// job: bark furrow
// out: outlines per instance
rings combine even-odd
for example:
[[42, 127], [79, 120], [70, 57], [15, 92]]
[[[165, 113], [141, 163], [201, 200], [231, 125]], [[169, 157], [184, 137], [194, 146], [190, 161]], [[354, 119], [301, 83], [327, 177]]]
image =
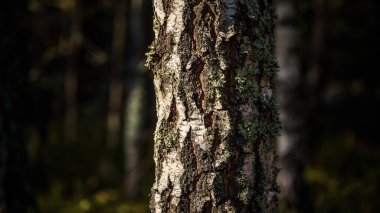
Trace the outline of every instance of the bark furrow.
[[148, 65], [153, 69], [158, 119], [155, 135], [154, 157], [156, 165], [155, 181], [151, 195], [151, 212], [271, 212], [276, 206], [277, 185], [275, 181], [277, 173], [275, 166], [275, 141], [279, 126], [276, 103], [272, 94], [274, 77], [277, 71], [277, 64], [274, 56], [273, 37], [274, 10], [272, 4], [259, 0], [215, 0], [211, 1], [201, 0], [196, 1], [184, 0], [154, 0], [154, 25], [155, 39], [148, 54]]

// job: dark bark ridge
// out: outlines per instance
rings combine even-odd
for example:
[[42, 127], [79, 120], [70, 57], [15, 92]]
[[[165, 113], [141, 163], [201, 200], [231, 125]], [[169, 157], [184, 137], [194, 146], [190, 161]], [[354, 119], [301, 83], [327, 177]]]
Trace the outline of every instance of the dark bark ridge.
[[172, 0], [168, 1], [154, 0], [154, 23], [155, 39], [148, 54], [148, 65], [153, 69], [156, 97], [158, 121], [156, 125], [154, 155], [156, 167], [155, 181], [151, 194], [151, 212], [272, 212], [276, 205], [276, 196], [278, 189], [276, 182], [277, 170], [274, 164], [276, 159], [275, 150], [275, 143], [279, 128], [277, 106], [272, 92], [274, 79], [277, 71], [277, 64], [274, 54], [274, 42], [273, 33], [275, 12], [271, 2], [259, 0], [220, 0], [208, 1]]

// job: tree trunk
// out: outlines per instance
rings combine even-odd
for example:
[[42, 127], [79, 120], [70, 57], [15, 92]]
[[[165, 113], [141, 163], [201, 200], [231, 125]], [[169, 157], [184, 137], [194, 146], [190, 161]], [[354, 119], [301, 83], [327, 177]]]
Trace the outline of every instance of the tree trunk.
[[280, 105], [280, 116], [283, 127], [279, 138], [278, 149], [281, 165], [281, 171], [278, 178], [281, 189], [287, 205], [283, 208], [292, 209], [292, 212], [312, 212], [312, 206], [304, 178], [305, 148], [307, 141], [305, 134], [306, 130], [305, 128], [306, 110], [307, 102], [303, 99], [301, 94], [302, 88], [302, 80], [301, 65], [301, 61], [299, 53], [299, 49], [300, 39], [296, 24], [297, 17], [293, 0], [277, 0], [278, 20], [278, 25], [276, 29], [276, 48], [280, 69], [278, 77], [278, 87], [277, 92]]
[[109, 92], [109, 98], [107, 120], [107, 144], [108, 148], [112, 150], [115, 149], [120, 141], [121, 120], [123, 101], [123, 91], [124, 87], [123, 80], [124, 75], [125, 47], [126, 27], [127, 3], [129, 2], [122, 0], [115, 0], [114, 5], [114, 12], [115, 14], [114, 19], [113, 34], [112, 53], [111, 57], [112, 69], [110, 74], [111, 78]]
[[143, 169], [138, 167], [141, 161], [141, 152], [140, 148], [139, 143], [141, 139], [140, 134], [141, 133], [144, 120], [144, 115], [143, 115], [145, 103], [144, 102], [144, 95], [145, 91], [143, 85], [142, 79], [135, 79], [134, 85], [131, 89], [129, 100], [127, 102], [127, 110], [125, 130], [125, 135], [124, 148], [126, 161], [125, 164], [125, 174], [126, 194], [129, 199], [136, 199], [138, 196], [140, 188], [140, 171]]
[[152, 4], [151, 0], [131, 0], [130, 8], [128, 13], [130, 18], [128, 22], [130, 37], [127, 41], [129, 54], [127, 79], [126, 80], [128, 98], [126, 104], [124, 136], [125, 175], [126, 193], [128, 199], [137, 199], [141, 193], [142, 186], [141, 181], [143, 177], [147, 174], [153, 163], [151, 157], [152, 150], [146, 152], [145, 146], [151, 145], [152, 137], [144, 137], [148, 131], [151, 132], [154, 127], [154, 122], [150, 120], [153, 116], [154, 108], [154, 94], [150, 78], [147, 77], [148, 71], [144, 65], [145, 58], [144, 54], [152, 38], [151, 13]]
[[68, 68], [66, 72], [64, 84], [65, 94], [65, 105], [66, 109], [64, 121], [65, 143], [72, 143], [77, 141], [77, 133], [78, 101], [77, 92], [78, 94], [78, 56], [80, 48], [82, 41], [82, 34], [81, 30], [82, 26], [82, 18], [80, 12], [79, 1], [73, 0], [73, 7], [71, 13], [71, 31], [69, 40], [68, 63]]
[[227, 0], [204, 1], [176, 0], [169, 1], [154, 0], [154, 25], [155, 39], [148, 54], [148, 65], [153, 68], [158, 120], [155, 133], [154, 158], [156, 166], [155, 180], [151, 194], [151, 211], [159, 212], [272, 212], [276, 206], [278, 188], [276, 184], [277, 169], [274, 164], [276, 160], [275, 143], [279, 127], [278, 114], [273, 92], [274, 79], [277, 71], [277, 65], [274, 53], [274, 23], [275, 11], [270, 0], [247, 0], [243, 1]]

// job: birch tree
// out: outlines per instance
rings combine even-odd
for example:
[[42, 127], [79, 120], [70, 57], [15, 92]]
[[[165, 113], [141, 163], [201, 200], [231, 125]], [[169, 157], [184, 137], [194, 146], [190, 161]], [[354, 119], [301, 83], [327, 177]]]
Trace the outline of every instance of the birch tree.
[[278, 171], [276, 167], [275, 143], [279, 128], [278, 111], [273, 93], [277, 64], [274, 54], [274, 23], [275, 11], [271, 1], [263, 0], [174, 0], [170, 1], [154, 0], [154, 27], [155, 39], [150, 48], [147, 64], [153, 70], [158, 119], [154, 137], [155, 182], [152, 188], [150, 208], [154, 212], [272, 212], [276, 206], [278, 189], [276, 178]]

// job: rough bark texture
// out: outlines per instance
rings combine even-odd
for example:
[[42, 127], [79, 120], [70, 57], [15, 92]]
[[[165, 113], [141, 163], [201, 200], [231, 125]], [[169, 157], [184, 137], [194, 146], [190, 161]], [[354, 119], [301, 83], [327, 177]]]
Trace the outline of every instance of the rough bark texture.
[[293, 210], [291, 212], [313, 212], [310, 198], [304, 178], [305, 148], [307, 141], [305, 133], [306, 132], [305, 125], [307, 102], [303, 99], [301, 94], [302, 88], [302, 83], [301, 62], [299, 51], [300, 38], [296, 24], [297, 17], [294, 2], [293, 0], [277, 0], [278, 20], [278, 24], [276, 28], [276, 50], [280, 68], [280, 71], [277, 79], [278, 83], [277, 95], [280, 106], [280, 116], [283, 127], [279, 138], [278, 149], [281, 165], [281, 169], [278, 180], [281, 187], [281, 191], [287, 204], [284, 208]]
[[276, 159], [275, 150], [275, 143], [279, 127], [277, 108], [272, 91], [274, 79], [277, 71], [277, 65], [274, 54], [274, 9], [271, 1], [261, 0], [169, 0], [154, 0], [154, 25], [155, 39], [148, 54], [148, 65], [153, 68], [158, 120], [155, 135], [154, 159], [156, 166], [155, 180], [151, 194], [151, 211], [159, 212], [272, 212], [276, 205], [278, 188], [276, 184], [277, 169], [274, 164]]

